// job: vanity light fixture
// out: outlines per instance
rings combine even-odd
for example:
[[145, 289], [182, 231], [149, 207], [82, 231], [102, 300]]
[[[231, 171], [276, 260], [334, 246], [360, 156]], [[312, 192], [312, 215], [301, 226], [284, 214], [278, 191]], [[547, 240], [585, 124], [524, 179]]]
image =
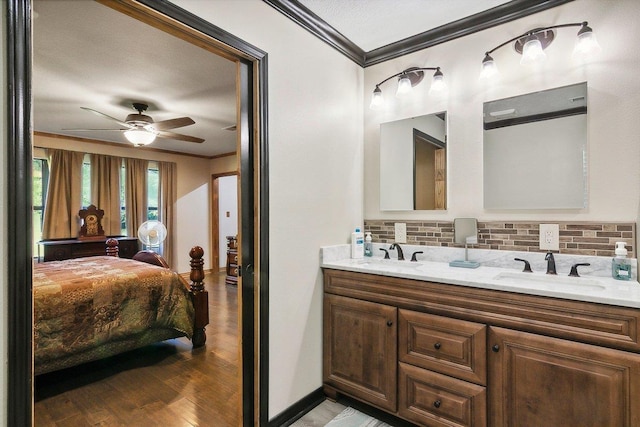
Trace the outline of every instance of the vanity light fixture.
[[552, 43], [555, 37], [555, 30], [560, 28], [573, 27], [581, 27], [577, 34], [577, 38], [573, 53], [574, 56], [588, 56], [600, 52], [600, 47], [593, 32], [592, 28], [588, 26], [588, 22], [574, 23], [557, 25], [534, 29], [513, 38], [486, 52], [482, 64], [481, 78], [489, 78], [499, 73], [494, 58], [490, 55], [500, 48], [509, 44], [513, 43], [514, 49], [522, 55], [520, 63], [523, 65], [534, 64], [543, 61], [546, 57], [544, 50]]
[[372, 97], [370, 107], [372, 109], [378, 109], [384, 104], [384, 100], [380, 86], [384, 83], [396, 77], [398, 78], [398, 84], [396, 92], [396, 96], [402, 96], [411, 92], [412, 88], [420, 83], [424, 77], [424, 71], [435, 71], [430, 88], [429, 93], [440, 92], [447, 88], [444, 80], [444, 76], [439, 67], [412, 67], [395, 74], [385, 79], [376, 85]]

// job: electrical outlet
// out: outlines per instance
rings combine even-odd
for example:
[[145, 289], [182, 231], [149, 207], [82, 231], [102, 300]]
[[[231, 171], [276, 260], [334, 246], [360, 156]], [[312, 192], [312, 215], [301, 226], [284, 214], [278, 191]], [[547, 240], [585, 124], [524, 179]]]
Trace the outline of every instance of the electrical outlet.
[[394, 241], [398, 243], [406, 243], [407, 240], [406, 223], [395, 223], [395, 239]]
[[559, 224], [540, 224], [539, 239], [540, 249], [545, 250], [559, 250]]

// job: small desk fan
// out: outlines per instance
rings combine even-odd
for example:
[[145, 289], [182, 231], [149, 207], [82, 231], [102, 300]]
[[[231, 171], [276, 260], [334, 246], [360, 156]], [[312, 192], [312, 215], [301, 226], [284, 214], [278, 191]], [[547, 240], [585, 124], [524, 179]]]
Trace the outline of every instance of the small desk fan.
[[167, 229], [161, 222], [153, 220], [142, 223], [138, 229], [138, 238], [143, 245], [145, 249], [159, 249], [161, 244], [165, 239], [167, 235]]

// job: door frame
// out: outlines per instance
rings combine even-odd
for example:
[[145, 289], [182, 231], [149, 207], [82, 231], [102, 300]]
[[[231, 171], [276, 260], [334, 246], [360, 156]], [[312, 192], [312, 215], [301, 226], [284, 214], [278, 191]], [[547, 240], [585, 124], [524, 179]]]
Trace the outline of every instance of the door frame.
[[[176, 33], [198, 35], [238, 62], [238, 116], [240, 189], [241, 252], [240, 287], [242, 298], [241, 317], [243, 326], [241, 334], [242, 416], [244, 426], [266, 425], [268, 420], [268, 202], [267, 53], [195, 15], [164, 0], [101, 0], [100, 2], [130, 15], [144, 16], [157, 23], [172, 26]], [[6, 80], [8, 88], [6, 101], [7, 229], [7, 304], [8, 319], [7, 361], [7, 425], [28, 426], [33, 424], [32, 309], [32, 187], [32, 75], [31, 0], [6, 0], [5, 5], [6, 21]]]

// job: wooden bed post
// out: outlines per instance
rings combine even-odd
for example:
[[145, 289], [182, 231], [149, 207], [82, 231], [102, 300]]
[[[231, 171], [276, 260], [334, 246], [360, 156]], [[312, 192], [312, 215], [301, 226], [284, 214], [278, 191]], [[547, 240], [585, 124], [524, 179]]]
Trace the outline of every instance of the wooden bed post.
[[109, 238], [106, 242], [106, 255], [115, 257], [119, 257], [119, 244], [117, 240], [113, 238]]
[[194, 331], [192, 341], [194, 347], [199, 347], [204, 345], [206, 341], [205, 326], [209, 323], [208, 300], [208, 293], [204, 287], [204, 279], [203, 260], [204, 250], [199, 246], [194, 246], [189, 253], [191, 259], [190, 263], [191, 267], [190, 280], [191, 280], [190, 289], [195, 310]]

